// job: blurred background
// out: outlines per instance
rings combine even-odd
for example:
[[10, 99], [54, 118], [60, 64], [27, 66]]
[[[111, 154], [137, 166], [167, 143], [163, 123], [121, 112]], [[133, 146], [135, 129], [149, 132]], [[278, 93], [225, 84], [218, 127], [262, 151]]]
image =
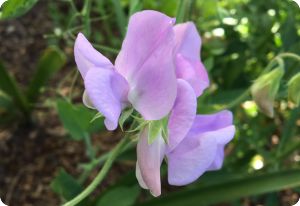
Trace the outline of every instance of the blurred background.
[[[160, 0], [55, 0], [9, 0], [0, 8], [0, 196], [8, 206], [25, 206], [38, 205], [48, 206], [59, 205], [80, 193], [93, 179], [106, 159], [109, 152], [124, 134], [120, 129], [111, 133], [105, 130], [102, 117], [90, 122], [97, 113], [82, 106], [83, 81], [77, 71], [73, 55], [74, 40], [78, 32], [83, 32], [98, 50], [114, 62], [125, 34], [129, 16], [140, 10], [153, 9], [175, 17], [179, 21], [194, 21], [202, 37], [202, 46], [201, 57], [209, 73], [211, 86], [198, 100], [198, 113], [209, 113], [226, 108], [233, 110], [237, 132], [235, 138], [226, 148], [226, 160], [221, 171], [207, 173], [194, 183], [185, 187], [170, 187], [166, 180], [166, 166], [162, 166], [163, 182], [162, 197], [155, 199], [146, 191], [139, 188], [135, 175], [135, 163], [136, 159], [134, 143], [123, 151], [103, 182], [91, 196], [83, 201], [80, 205], [111, 206], [153, 205], [158, 206], [193, 206], [204, 205], [227, 206], [289, 206], [298, 202], [300, 190], [300, 109], [297, 105], [296, 95], [299, 104], [300, 79], [294, 81], [292, 89], [289, 81], [300, 72], [299, 56], [300, 52], [300, 9], [294, 1], [286, 0], [267, 0], [263, 1], [251, 0]], [[279, 87], [273, 95], [274, 114], [273, 118], [266, 116], [259, 107], [259, 102], [254, 102], [249, 90], [252, 84], [267, 71], [278, 67], [284, 68], [284, 76], [278, 81]], [[289, 53], [277, 58], [280, 53]], [[129, 119], [125, 126], [131, 123]], [[290, 53], [295, 55], [292, 59]]]

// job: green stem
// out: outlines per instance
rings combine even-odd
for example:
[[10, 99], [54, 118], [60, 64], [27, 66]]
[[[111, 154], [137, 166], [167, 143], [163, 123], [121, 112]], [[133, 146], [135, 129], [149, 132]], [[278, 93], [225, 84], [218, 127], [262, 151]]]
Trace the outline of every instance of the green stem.
[[84, 141], [86, 145], [87, 154], [91, 161], [92, 159], [92, 162], [95, 158], [95, 154], [92, 144], [90, 135], [87, 133], [84, 135]]
[[[83, 172], [80, 176], [79, 178], [79, 182], [83, 183], [89, 175], [91, 171], [97, 167], [97, 166], [101, 166], [109, 157], [112, 151], [110, 151], [106, 153], [97, 158], [96, 158], [89, 163], [85, 164], [83, 164], [80, 166], [83, 170]], [[122, 149], [120, 153], [118, 154], [122, 154], [124, 153], [130, 149], [135, 145], [133, 142], [128, 142]]]
[[95, 178], [86, 189], [77, 196], [63, 205], [64, 206], [74, 206], [80, 202], [93, 192], [100, 183], [101, 183], [111, 167], [114, 161], [122, 149], [125, 144], [129, 141], [129, 138], [125, 136], [117, 145], [111, 152], [109, 157], [106, 161], [102, 168], [98, 174]]
[[72, 1], [74, 0], [68, 0], [68, 2], [69, 2], [71, 7], [74, 13], [75, 11], [77, 14], [78, 11], [74, 2]]
[[294, 59], [295, 60], [300, 62], [300, 56], [296, 54], [287, 52], [283, 53], [282, 53], [278, 55], [270, 61], [263, 73], [270, 71], [273, 67], [274, 65], [275, 67], [276, 63], [280, 65], [279, 66], [284, 68], [284, 63], [283, 59], [286, 58]]
[[300, 62], [300, 56], [296, 54], [288, 52], [284, 53], [282, 53], [277, 56], [279, 58], [290, 58]]
[[223, 109], [230, 109], [238, 105], [244, 101], [249, 97], [250, 93], [250, 88], [247, 89], [240, 95], [235, 99], [225, 106]]
[[73, 97], [72, 92], [73, 94], [73, 89], [78, 78], [79, 74], [79, 73], [77, 70], [72, 80], [70, 89], [69, 94], [69, 98], [71, 102], [72, 99], [72, 95]]

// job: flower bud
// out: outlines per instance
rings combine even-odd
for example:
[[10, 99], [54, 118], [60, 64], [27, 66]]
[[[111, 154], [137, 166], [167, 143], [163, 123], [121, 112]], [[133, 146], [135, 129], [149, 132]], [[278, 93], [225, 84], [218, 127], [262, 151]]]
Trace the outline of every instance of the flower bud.
[[290, 79], [288, 83], [288, 97], [290, 101], [294, 103], [298, 106], [299, 106], [300, 100], [300, 73], [297, 74]]
[[274, 115], [274, 109], [273, 109], [275, 97], [278, 92], [280, 84], [280, 82], [284, 74], [284, 70], [282, 67], [278, 67], [267, 73], [261, 76], [257, 79], [255, 81], [251, 88], [251, 93], [254, 100], [261, 112], [262, 112], [269, 117], [273, 117]]

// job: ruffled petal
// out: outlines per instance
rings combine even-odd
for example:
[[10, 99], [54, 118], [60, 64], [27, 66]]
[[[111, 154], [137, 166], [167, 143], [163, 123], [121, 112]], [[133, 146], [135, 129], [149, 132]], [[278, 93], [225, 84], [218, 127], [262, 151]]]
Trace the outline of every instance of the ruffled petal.
[[188, 184], [194, 181], [202, 175], [213, 162], [217, 147], [216, 141], [214, 135], [217, 135], [213, 133], [205, 133], [193, 138], [189, 141], [183, 140], [179, 146], [175, 148], [172, 152], [168, 154], [168, 180], [169, 184], [179, 186]]
[[150, 146], [148, 143], [148, 128], [145, 128], [140, 135], [139, 141], [137, 145], [137, 164], [141, 170], [136, 172], [140, 185], [144, 188], [149, 188], [153, 196], [159, 196], [161, 193], [161, 188], [160, 167], [164, 156], [165, 150], [165, 144], [163, 138], [160, 136], [157, 137], [154, 142]]
[[[197, 115], [195, 118], [195, 120], [190, 132], [191, 133], [199, 133], [204, 132], [213, 131], [229, 126], [233, 124], [233, 117], [232, 112], [231, 112], [227, 110], [224, 110], [213, 114], [201, 115]], [[228, 143], [230, 140], [226, 142]]]
[[229, 136], [233, 137], [234, 133], [234, 126], [230, 126], [214, 131], [206, 132], [197, 134], [195, 133], [189, 133], [186, 138], [182, 141], [180, 145], [168, 155], [168, 180], [171, 185], [185, 185], [190, 183], [194, 181], [200, 177], [204, 172], [211, 169], [210, 167], [216, 162], [214, 161], [221, 161], [216, 159], [218, 150], [219, 145], [217, 139], [221, 136]]
[[206, 171], [220, 169], [223, 163], [224, 155], [224, 147], [234, 136], [235, 128], [232, 124], [232, 113], [226, 110], [210, 115], [196, 115], [193, 125], [188, 133], [178, 146], [171, 152], [167, 154], [168, 160], [168, 179], [170, 184], [175, 185], [183, 185], [191, 183], [201, 176]]
[[116, 60], [116, 70], [127, 79], [130, 85], [130, 89], [128, 99], [136, 110], [139, 111], [146, 120], [157, 120], [162, 118], [169, 113], [175, 101], [177, 88], [176, 83], [176, 78], [175, 69], [173, 61], [173, 50], [175, 45], [173, 27], [174, 19], [155, 11], [142, 11], [134, 14], [130, 19], [126, 36], [123, 42], [122, 48]]
[[182, 78], [189, 82], [194, 89], [197, 97], [201, 95], [205, 89], [209, 86], [209, 80], [207, 72], [204, 66], [201, 61], [200, 57], [201, 43], [201, 39], [199, 34], [195, 26], [192, 22], [186, 22], [188, 23], [179, 24], [174, 27], [176, 46], [175, 52], [176, 56], [175, 55], [176, 61], [176, 74], [178, 78]]
[[185, 80], [179, 79], [177, 81], [178, 86], [177, 87], [177, 95], [174, 106], [172, 110], [169, 118], [168, 127], [169, 136], [168, 147], [168, 153], [172, 150], [181, 142], [188, 132], [193, 124], [196, 114], [197, 100], [193, 89]]
[[117, 128], [118, 124], [118, 120], [122, 109], [127, 102], [128, 83], [123, 77], [113, 70], [104, 69], [100, 68], [91, 68], [87, 73], [84, 80], [86, 91], [89, 98], [92, 104], [99, 112], [105, 116], [105, 124], [108, 130], [113, 130]]
[[82, 33], [79, 33], [76, 39], [74, 47], [74, 54], [76, 63], [79, 70], [83, 78], [84, 78], [86, 74], [89, 69], [96, 66], [101, 68], [104, 69], [112, 69], [113, 67], [112, 63], [104, 56], [96, 50], [93, 47], [90, 43], [85, 37]]

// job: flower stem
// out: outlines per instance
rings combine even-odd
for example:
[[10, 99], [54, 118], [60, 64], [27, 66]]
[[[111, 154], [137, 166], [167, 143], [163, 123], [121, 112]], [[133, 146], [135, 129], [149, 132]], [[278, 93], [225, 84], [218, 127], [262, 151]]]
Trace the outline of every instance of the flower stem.
[[228, 104], [222, 109], [231, 109], [236, 106], [240, 104], [246, 100], [250, 95], [250, 87], [247, 89], [240, 95], [235, 99]]
[[84, 136], [84, 143], [85, 141], [87, 155], [90, 159], [92, 162], [95, 158], [95, 152], [93, 146], [92, 147], [91, 137], [87, 132]]
[[122, 149], [125, 144], [129, 141], [129, 139], [126, 135], [117, 145], [111, 152], [109, 158], [108, 158], [100, 171], [93, 181], [92, 181], [88, 187], [77, 196], [63, 205], [64, 206], [74, 206], [80, 202], [85, 198], [91, 194], [102, 181], [108, 172], [112, 165], [114, 161]]
[[288, 52], [284, 53], [282, 53], [277, 56], [279, 58], [290, 58], [300, 62], [300, 56], [296, 54]]

